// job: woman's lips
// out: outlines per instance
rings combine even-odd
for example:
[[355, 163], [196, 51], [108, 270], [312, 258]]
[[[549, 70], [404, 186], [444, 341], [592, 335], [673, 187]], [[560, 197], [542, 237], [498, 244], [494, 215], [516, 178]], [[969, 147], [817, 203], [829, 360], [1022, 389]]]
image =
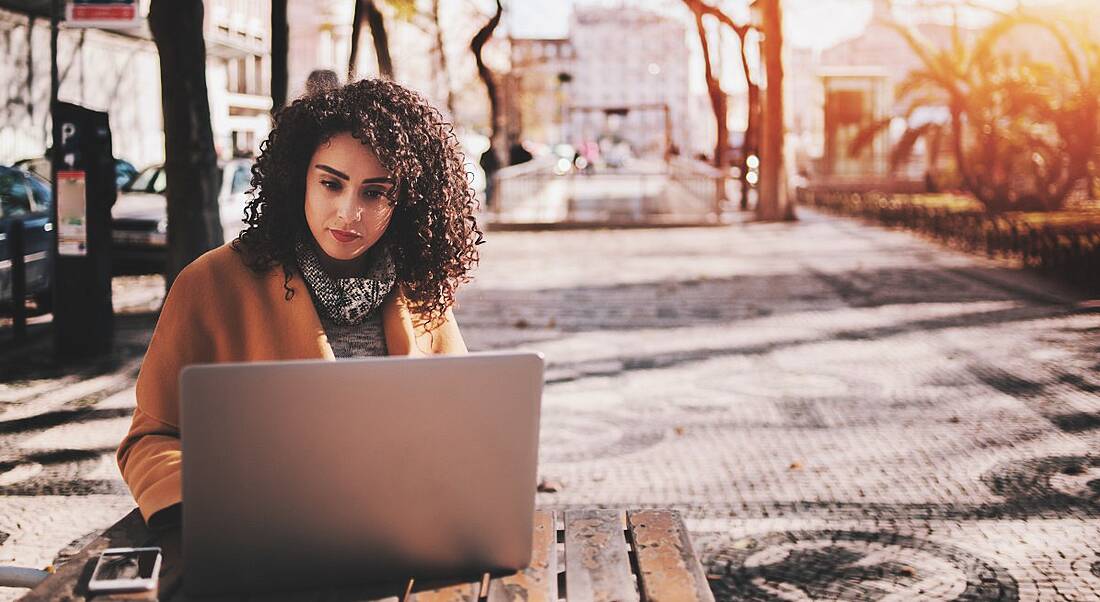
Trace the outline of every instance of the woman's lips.
[[328, 229], [333, 238], [342, 243], [346, 243], [354, 241], [362, 237], [356, 232], [333, 229]]

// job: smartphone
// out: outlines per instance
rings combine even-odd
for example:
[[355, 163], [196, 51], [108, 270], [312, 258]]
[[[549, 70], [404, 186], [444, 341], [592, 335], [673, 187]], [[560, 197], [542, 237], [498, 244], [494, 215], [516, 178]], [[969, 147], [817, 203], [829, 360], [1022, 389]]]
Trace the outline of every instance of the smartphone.
[[91, 593], [148, 591], [156, 589], [161, 565], [161, 549], [157, 547], [145, 547], [141, 548], [110, 548], [103, 551], [98, 560], [89, 582], [88, 589]]

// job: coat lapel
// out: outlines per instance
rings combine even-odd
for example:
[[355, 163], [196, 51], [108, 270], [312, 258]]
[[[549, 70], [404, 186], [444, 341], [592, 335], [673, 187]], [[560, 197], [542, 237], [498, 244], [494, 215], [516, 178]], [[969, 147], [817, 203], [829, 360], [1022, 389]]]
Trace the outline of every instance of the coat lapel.
[[295, 291], [290, 300], [285, 300], [284, 276], [281, 270], [277, 270], [268, 280], [269, 295], [273, 297], [281, 319], [273, 320], [276, 326], [284, 329], [284, 334], [292, 337], [289, 352], [297, 358], [335, 359], [334, 355], [308, 290], [303, 280], [295, 274], [288, 283]]

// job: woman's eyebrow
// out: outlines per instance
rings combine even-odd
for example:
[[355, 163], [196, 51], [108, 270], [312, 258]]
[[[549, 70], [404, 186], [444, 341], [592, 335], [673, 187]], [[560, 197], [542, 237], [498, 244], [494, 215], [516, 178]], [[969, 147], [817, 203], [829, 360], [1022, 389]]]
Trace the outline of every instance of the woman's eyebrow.
[[322, 164], [318, 164], [314, 166], [321, 170], [329, 173], [337, 177], [350, 182], [350, 177], [346, 174], [329, 166]]
[[373, 178], [368, 178], [363, 180], [363, 184], [380, 183], [387, 183], [392, 185], [396, 183], [395, 179], [388, 177], [377, 177]]

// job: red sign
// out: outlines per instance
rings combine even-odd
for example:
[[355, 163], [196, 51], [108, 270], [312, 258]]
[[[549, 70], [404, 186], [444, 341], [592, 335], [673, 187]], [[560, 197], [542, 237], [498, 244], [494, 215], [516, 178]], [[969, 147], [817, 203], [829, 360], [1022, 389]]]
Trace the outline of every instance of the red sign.
[[139, 26], [141, 21], [137, 0], [72, 0], [66, 4], [66, 16], [65, 27], [92, 27], [117, 29]]

